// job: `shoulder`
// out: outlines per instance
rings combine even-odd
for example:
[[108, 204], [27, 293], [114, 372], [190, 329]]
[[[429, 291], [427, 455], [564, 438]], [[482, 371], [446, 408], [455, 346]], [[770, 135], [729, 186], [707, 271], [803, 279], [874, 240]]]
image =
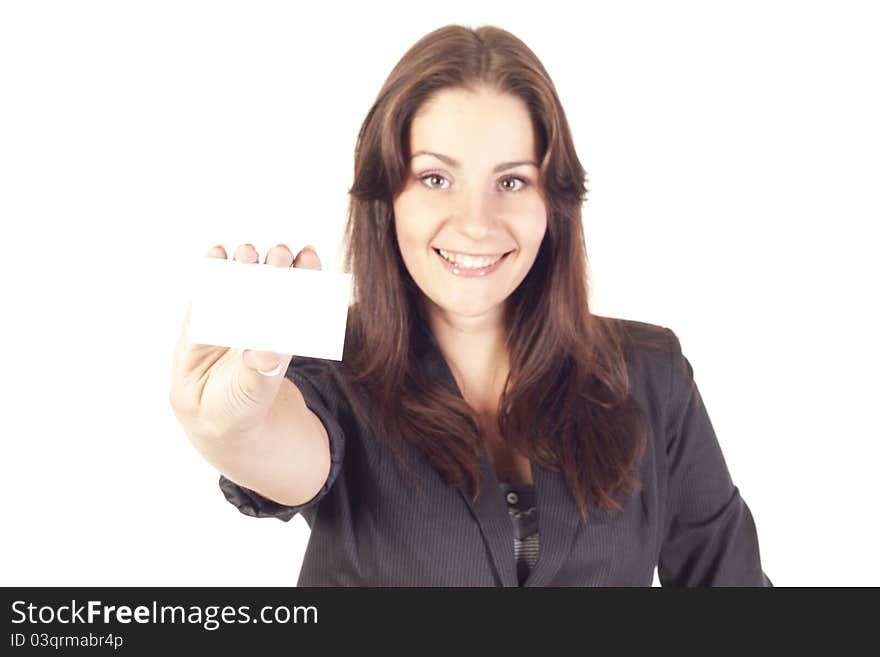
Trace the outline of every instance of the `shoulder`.
[[653, 407], [660, 406], [668, 399], [676, 364], [683, 359], [679, 339], [672, 329], [657, 324], [631, 319], [603, 316], [595, 316], [604, 329], [617, 335], [627, 367], [633, 394], [647, 402]]
[[620, 343], [628, 362], [637, 363], [644, 366], [667, 367], [676, 349], [680, 350], [680, 346], [677, 336], [670, 328], [660, 325], [637, 320], [606, 316], [594, 315], [597, 321], [606, 332], [611, 332], [619, 336]]

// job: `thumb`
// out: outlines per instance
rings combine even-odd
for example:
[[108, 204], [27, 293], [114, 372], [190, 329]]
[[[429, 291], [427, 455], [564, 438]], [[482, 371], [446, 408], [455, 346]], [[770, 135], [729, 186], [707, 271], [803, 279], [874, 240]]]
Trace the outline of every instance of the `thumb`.
[[292, 355], [279, 354], [274, 352], [249, 350], [245, 349], [242, 353], [242, 358], [244, 366], [240, 383], [244, 391], [253, 399], [264, 401], [264, 397], [272, 391], [277, 389], [292, 359]]
[[273, 352], [265, 351], [257, 351], [244, 349], [242, 355], [242, 357], [247, 368], [263, 375], [272, 376], [276, 376], [290, 364], [291, 357]]

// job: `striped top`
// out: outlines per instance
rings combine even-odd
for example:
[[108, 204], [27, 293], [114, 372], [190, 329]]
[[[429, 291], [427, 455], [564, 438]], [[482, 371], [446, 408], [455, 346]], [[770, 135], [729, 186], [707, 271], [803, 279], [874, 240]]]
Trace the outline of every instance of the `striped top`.
[[539, 547], [537, 527], [537, 516], [536, 493], [534, 484], [516, 484], [499, 482], [501, 488], [504, 493], [509, 515], [513, 524], [514, 548], [519, 586], [522, 586], [537, 562]]

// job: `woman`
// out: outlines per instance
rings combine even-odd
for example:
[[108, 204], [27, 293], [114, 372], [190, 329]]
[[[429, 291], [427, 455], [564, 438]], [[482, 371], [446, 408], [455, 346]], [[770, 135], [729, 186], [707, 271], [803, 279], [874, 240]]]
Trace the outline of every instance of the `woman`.
[[[345, 271], [353, 274], [354, 290], [342, 362], [233, 350], [193, 357], [198, 345], [179, 343], [172, 404], [196, 447], [221, 471], [220, 486], [229, 501], [247, 515], [288, 520], [301, 511], [312, 530], [298, 585], [399, 586], [651, 586], [655, 566], [663, 586], [773, 585], [762, 571], [754, 519], [731, 479], [686, 358], [673, 331], [659, 326], [590, 314], [581, 209], [587, 190], [565, 115], [550, 78], [531, 50], [510, 33], [493, 27], [446, 26], [417, 41], [392, 71], [359, 131], [346, 235]], [[267, 254], [267, 264], [321, 267], [315, 253], [306, 247], [296, 257], [281, 245]], [[234, 254], [246, 263], [259, 260], [248, 244]], [[208, 255], [227, 257], [221, 246]]]

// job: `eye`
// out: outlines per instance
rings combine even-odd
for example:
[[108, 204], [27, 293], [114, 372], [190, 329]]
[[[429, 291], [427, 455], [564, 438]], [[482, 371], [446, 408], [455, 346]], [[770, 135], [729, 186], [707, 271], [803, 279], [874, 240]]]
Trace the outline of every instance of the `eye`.
[[[445, 180], [445, 177], [437, 173], [428, 173], [421, 176], [419, 178], [420, 181], [424, 181], [427, 179], [432, 179], [436, 178], [438, 179]], [[430, 184], [426, 185], [430, 188], [435, 188]]]
[[518, 176], [509, 176], [504, 178], [502, 182], [511, 181], [518, 181], [521, 183], [521, 187], [517, 189], [510, 190], [515, 193], [516, 192], [522, 191], [522, 189], [526, 187], [529, 183], [526, 179]]
[[[529, 181], [519, 176], [508, 176], [502, 179], [502, 183], [509, 181], [518, 181], [522, 184], [518, 189], [507, 188], [513, 193], [519, 192], [529, 184]], [[423, 175], [418, 178], [421, 182], [427, 179], [434, 179], [447, 180], [444, 176], [436, 172], [430, 172]], [[431, 185], [432, 184], [426, 183], [429, 188], [436, 188]]]

